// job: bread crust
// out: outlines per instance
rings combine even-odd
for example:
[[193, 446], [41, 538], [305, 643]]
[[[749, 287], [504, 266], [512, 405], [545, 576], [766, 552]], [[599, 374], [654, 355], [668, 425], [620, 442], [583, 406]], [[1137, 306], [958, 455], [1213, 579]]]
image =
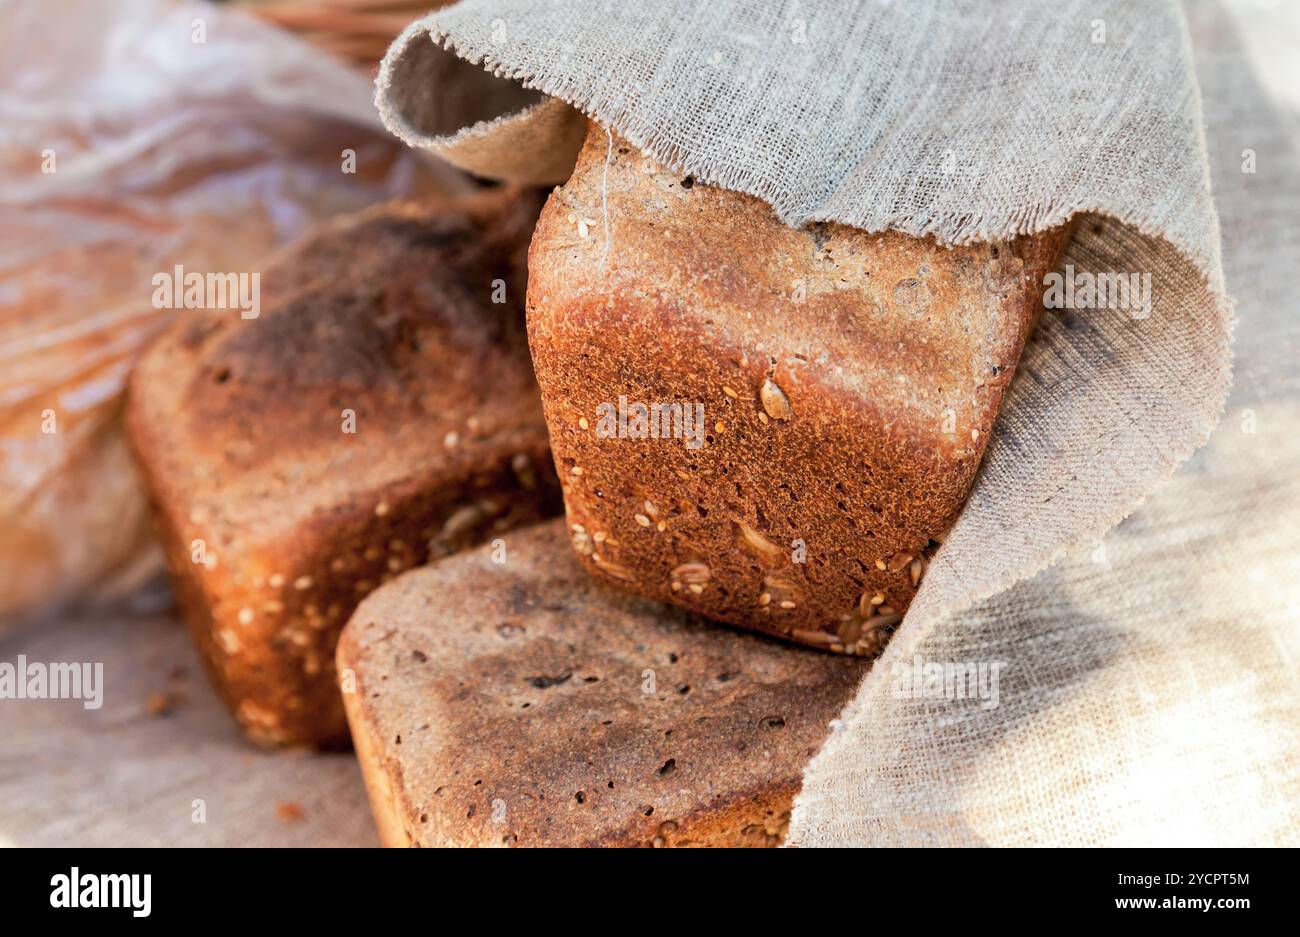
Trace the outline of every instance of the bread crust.
[[[911, 601], [927, 558], [959, 513], [980, 462], [993, 422], [1041, 303], [1041, 282], [1069, 236], [1064, 229], [1005, 242], [950, 248], [895, 232], [872, 234], [832, 223], [792, 230], [758, 199], [685, 180], [594, 127], [570, 181], [550, 196], [530, 245], [529, 337], [576, 552], [590, 573], [648, 598], [672, 602], [715, 619], [831, 650], [874, 655]], [[702, 405], [707, 436], [698, 450], [678, 438], [612, 438], [598, 418], [625, 403]]]
[[244, 321], [236, 311], [185, 312], [146, 354], [131, 380], [126, 420], [129, 436], [147, 480], [178, 598], [217, 689], [251, 739], [264, 744], [344, 745], [348, 737], [333, 664], [337, 633], [364, 594], [403, 570], [559, 509], [556, 485], [521, 321], [527, 239], [538, 205], [531, 195], [503, 191], [461, 200], [387, 205], [335, 221], [280, 255], [263, 275], [261, 315]]
[[780, 844], [803, 770], [864, 675], [865, 663], [801, 650], [716, 625], [605, 585], [586, 574], [566, 549], [566, 528], [556, 520], [506, 535], [505, 563], [497, 564], [491, 548], [479, 548], [406, 574], [365, 599], [338, 642], [338, 667], [356, 676], [355, 692], [344, 696], [382, 840], [392, 846], [771, 846]]

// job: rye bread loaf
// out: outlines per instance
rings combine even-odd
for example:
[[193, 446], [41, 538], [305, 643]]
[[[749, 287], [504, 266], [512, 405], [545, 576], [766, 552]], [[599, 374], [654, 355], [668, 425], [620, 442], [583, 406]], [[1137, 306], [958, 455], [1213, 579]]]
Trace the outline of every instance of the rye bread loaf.
[[406, 574], [372, 594], [358, 608], [338, 643], [338, 667], [356, 689], [344, 696], [358, 754], [384, 844], [421, 846], [767, 846], [779, 844], [803, 770], [864, 674], [863, 662], [809, 652], [704, 622], [679, 609], [649, 602], [598, 582], [583, 571], [566, 547], [566, 529], [557, 521], [507, 534], [504, 553], [483, 547]]
[[348, 737], [333, 664], [337, 634], [362, 596], [397, 573], [517, 524], [555, 514], [560, 505], [522, 323], [527, 240], [541, 199], [500, 191], [458, 201], [381, 206], [327, 225], [277, 258], [263, 275], [260, 317], [244, 320], [238, 311], [178, 312], [179, 321], [148, 351], [131, 380], [127, 429], [149, 485], [178, 597], [216, 686], [249, 736], [259, 743], [340, 744]]
[[675, 175], [593, 124], [571, 180], [552, 194], [540, 218], [530, 249], [529, 338], [572, 533], [571, 543], [589, 572], [646, 597], [673, 602], [713, 618], [833, 650], [873, 655], [911, 601], [929, 555], [962, 508], [999, 406], [1041, 304], [1041, 282], [1069, 237], [1065, 229], [1009, 241], [952, 248], [898, 233], [871, 234], [831, 223], [792, 230], [762, 201]]

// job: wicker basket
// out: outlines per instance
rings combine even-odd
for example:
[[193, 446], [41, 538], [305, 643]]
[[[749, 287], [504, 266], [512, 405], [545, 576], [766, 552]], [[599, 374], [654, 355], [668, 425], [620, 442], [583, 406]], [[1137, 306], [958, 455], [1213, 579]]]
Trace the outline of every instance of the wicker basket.
[[241, 0], [238, 4], [266, 20], [295, 33], [330, 53], [365, 67], [373, 67], [381, 58], [394, 38], [412, 21], [433, 9], [446, 5], [450, 0], [323, 0]]

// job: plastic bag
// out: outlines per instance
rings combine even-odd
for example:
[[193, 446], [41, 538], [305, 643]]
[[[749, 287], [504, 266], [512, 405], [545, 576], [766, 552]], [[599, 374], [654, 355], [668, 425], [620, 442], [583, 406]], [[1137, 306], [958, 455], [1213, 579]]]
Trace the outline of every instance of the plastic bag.
[[384, 133], [372, 106], [368, 76], [241, 11], [152, 0], [70, 0], [52, 5], [0, 1], [0, 622], [22, 611], [121, 595], [161, 568], [149, 531], [147, 504], [120, 429], [121, 398], [132, 364], [149, 338], [187, 311], [154, 308], [152, 277], [181, 263], [187, 272], [257, 272], [270, 253], [318, 220], [386, 199], [461, 190], [469, 185], [459, 174], [403, 147]]

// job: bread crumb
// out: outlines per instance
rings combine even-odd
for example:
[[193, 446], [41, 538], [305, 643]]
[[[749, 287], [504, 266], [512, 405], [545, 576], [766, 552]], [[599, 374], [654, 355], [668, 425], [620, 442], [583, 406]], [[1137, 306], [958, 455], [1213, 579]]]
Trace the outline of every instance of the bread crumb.
[[153, 691], [148, 697], [146, 703], [146, 709], [149, 715], [157, 718], [166, 716], [174, 710], [179, 700], [176, 695], [168, 691]]
[[286, 823], [295, 823], [304, 821], [307, 818], [305, 812], [301, 806], [295, 802], [282, 802], [276, 805], [276, 815], [279, 820]]

